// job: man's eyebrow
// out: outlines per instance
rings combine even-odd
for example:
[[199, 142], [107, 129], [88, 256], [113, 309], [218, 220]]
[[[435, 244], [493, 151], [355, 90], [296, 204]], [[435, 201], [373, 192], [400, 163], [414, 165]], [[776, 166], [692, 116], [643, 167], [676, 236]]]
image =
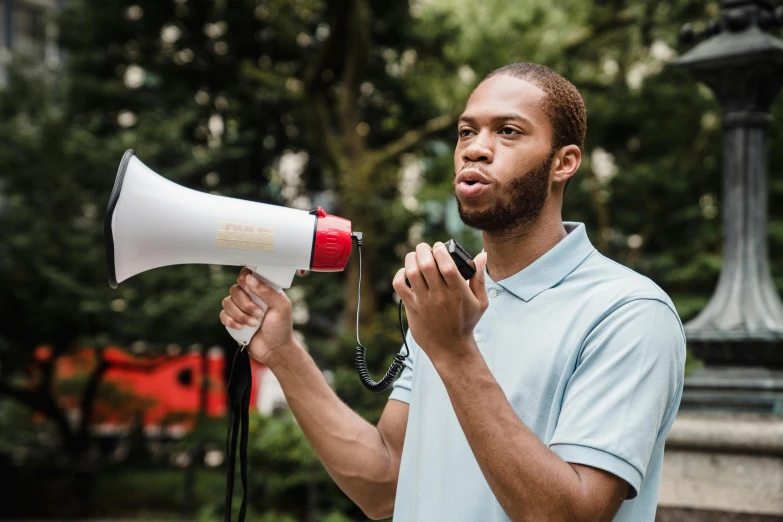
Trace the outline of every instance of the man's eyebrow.
[[[515, 113], [509, 113], [507, 114], [496, 115], [490, 118], [490, 123], [499, 123], [509, 121], [519, 121], [526, 124], [531, 125], [531, 123], [529, 119], [519, 114]], [[459, 119], [459, 122], [463, 122], [474, 125], [477, 124], [478, 118], [468, 115], [462, 114]]]

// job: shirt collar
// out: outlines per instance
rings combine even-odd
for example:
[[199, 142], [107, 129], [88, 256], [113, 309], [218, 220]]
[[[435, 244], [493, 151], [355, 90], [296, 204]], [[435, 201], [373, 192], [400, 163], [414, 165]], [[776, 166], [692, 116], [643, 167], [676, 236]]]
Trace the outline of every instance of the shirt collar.
[[485, 264], [484, 271], [486, 284], [496, 284], [504, 288], [526, 302], [530, 300], [540, 293], [556, 285], [560, 282], [587, 258], [595, 249], [588, 238], [584, 224], [575, 222], [563, 222], [564, 227], [568, 235], [531, 264], [522, 270], [498, 282], [494, 282], [490, 277]]

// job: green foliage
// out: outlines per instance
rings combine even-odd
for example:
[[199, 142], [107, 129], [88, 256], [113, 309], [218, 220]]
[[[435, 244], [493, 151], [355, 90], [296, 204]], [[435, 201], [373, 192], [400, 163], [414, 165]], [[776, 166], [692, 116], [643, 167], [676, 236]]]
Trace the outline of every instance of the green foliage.
[[0, 455], [5, 455], [18, 462], [28, 462], [32, 465], [41, 465], [44, 461], [59, 460], [55, 431], [49, 423], [34, 422], [32, 412], [19, 403], [3, 400], [0, 404], [0, 431], [3, 435], [0, 439]]
[[[313, 514], [323, 521], [347, 521], [363, 519], [360, 512], [339, 490], [328, 475], [308, 443], [290, 411], [285, 410], [270, 416], [262, 416], [254, 412], [250, 417], [248, 450], [249, 484], [248, 500], [250, 512], [265, 516], [272, 520], [302, 520]], [[221, 467], [222, 483], [206, 488], [200, 483], [197, 496], [202, 507], [199, 516], [200, 520], [219, 520], [223, 518], [224, 508], [224, 471]], [[181, 442], [183, 448], [189, 448], [207, 440], [207, 447], [222, 448], [220, 444], [225, 436], [225, 423], [221, 419], [204, 423]], [[237, 464], [233, 504], [233, 517], [237, 515], [241, 502], [242, 490], [239, 469]]]
[[[112, 470], [99, 475], [95, 497], [97, 501], [96, 512], [102, 516], [120, 516], [125, 513], [141, 510], [151, 513], [173, 512], [183, 501], [183, 486], [182, 471], [174, 469], [166, 470]], [[225, 479], [224, 474], [219, 470], [199, 470], [196, 476], [196, 497], [198, 504], [195, 508], [201, 508], [206, 504], [205, 500], [220, 494], [224, 487]]]

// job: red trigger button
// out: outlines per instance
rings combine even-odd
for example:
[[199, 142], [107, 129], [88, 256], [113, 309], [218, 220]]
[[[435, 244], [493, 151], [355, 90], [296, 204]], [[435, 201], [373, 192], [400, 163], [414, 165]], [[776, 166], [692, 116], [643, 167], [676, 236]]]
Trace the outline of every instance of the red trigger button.
[[314, 215], [315, 215], [319, 218], [323, 218], [327, 216], [327, 214], [323, 208], [319, 206], [309, 211], [309, 214]]

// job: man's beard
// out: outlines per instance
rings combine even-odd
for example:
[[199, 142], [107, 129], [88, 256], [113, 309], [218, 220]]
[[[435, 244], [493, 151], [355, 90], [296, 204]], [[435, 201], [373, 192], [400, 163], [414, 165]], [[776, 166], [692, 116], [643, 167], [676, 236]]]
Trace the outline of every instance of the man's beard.
[[546, 160], [523, 175], [517, 177], [497, 189], [498, 194], [507, 196], [497, 202], [493, 207], [480, 210], [466, 210], [457, 198], [459, 214], [464, 224], [470, 227], [487, 232], [504, 232], [513, 230], [533, 222], [540, 216], [548, 195], [549, 179], [549, 172], [555, 151], [552, 151]]

